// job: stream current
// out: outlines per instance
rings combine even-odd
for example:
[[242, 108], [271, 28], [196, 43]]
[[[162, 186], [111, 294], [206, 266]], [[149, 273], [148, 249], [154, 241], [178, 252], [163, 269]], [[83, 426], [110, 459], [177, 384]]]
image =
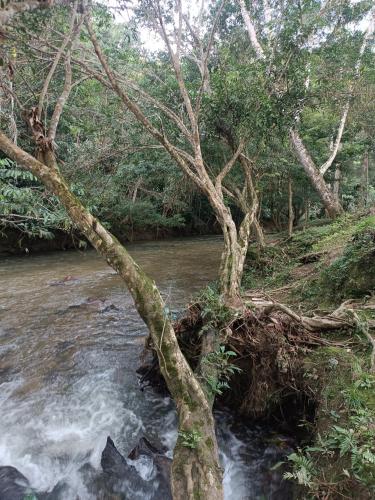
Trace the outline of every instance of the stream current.
[[[3, 258], [0, 262], [0, 465], [11, 465], [24, 474], [36, 491], [51, 491], [57, 483], [65, 484], [64, 493], [56, 493], [56, 500], [92, 500], [98, 498], [88, 485], [87, 463], [91, 472], [100, 471], [100, 458], [107, 436], [111, 436], [120, 451], [125, 457], [143, 435], [156, 444], [164, 444], [172, 451], [176, 438], [176, 418], [173, 403], [170, 399], [156, 394], [150, 389], [140, 390], [136, 370], [139, 365], [146, 329], [135, 310], [130, 296], [121, 280], [94, 251], [81, 252], [72, 251], [17, 258]], [[274, 436], [269, 430], [237, 422], [226, 412], [217, 412], [217, 421], [221, 458], [224, 471], [225, 500], [268, 499], [283, 499], [288, 498], [278, 472], [270, 471], [270, 467], [280, 459], [280, 448], [274, 444]], [[156, 280], [170, 311], [180, 311], [193, 294], [216, 278], [222, 242], [218, 237], [197, 238], [135, 244], [128, 247], [135, 260]], [[148, 491], [138, 491], [124, 482], [123, 499], [155, 499], [156, 485], [151, 465], [141, 461], [137, 465], [140, 474], [149, 484]]]

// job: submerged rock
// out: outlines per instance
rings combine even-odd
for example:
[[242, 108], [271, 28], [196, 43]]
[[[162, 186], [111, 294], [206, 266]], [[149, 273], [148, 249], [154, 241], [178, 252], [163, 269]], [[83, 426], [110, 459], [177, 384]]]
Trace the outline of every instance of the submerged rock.
[[103, 299], [95, 297], [89, 297], [82, 302], [78, 304], [73, 304], [69, 306], [65, 309], [58, 312], [59, 315], [64, 314], [69, 312], [73, 310], [80, 310], [89, 312], [106, 313], [112, 311], [119, 311], [119, 308], [112, 303], [107, 300], [108, 299]]
[[37, 498], [32, 492], [28, 479], [20, 472], [15, 468], [15, 467], [9, 466], [0, 466], [0, 500], [24, 500], [28, 496], [30, 500]]
[[101, 460], [101, 465], [104, 473], [117, 478], [122, 478], [126, 477], [129, 473], [133, 474], [135, 470], [133, 466], [129, 465], [124, 457], [119, 452], [114, 444], [113, 440], [109, 437], [107, 437], [107, 442], [105, 447], [102, 453]]
[[136, 447], [132, 450], [128, 456], [129, 459], [133, 460], [137, 460], [143, 455], [150, 457], [156, 467], [158, 474], [158, 478], [160, 482], [163, 487], [169, 487], [170, 483], [170, 473], [172, 460], [164, 455], [167, 450], [164, 448], [160, 450], [151, 444], [146, 438], [142, 437], [139, 441]]
[[50, 281], [47, 283], [51, 286], [62, 286], [62, 285], [78, 283], [80, 282], [79, 278], [76, 277], [71, 275], [67, 275], [60, 280], [56, 280]]

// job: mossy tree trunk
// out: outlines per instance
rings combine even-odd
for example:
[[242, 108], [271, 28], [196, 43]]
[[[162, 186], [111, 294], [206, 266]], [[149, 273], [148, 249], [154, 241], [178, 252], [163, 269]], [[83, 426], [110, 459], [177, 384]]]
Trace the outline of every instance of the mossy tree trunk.
[[50, 192], [57, 196], [73, 222], [113, 269], [121, 276], [133, 297], [136, 308], [148, 328], [159, 359], [159, 364], [167, 385], [176, 404], [179, 421], [179, 429], [185, 436], [194, 435], [198, 436], [193, 447], [188, 447], [180, 433], [177, 441], [172, 468], [171, 483], [173, 499], [192, 499], [219, 500], [223, 497], [222, 484], [222, 472], [219, 461], [218, 448], [215, 433], [215, 424], [210, 405], [202, 387], [180, 350], [171, 321], [165, 312], [165, 305], [155, 284], [142, 270], [118, 241], [81, 203], [72, 193], [67, 184], [56, 167], [53, 151], [48, 151], [52, 161], [48, 167], [17, 146], [0, 131], [0, 149], [10, 158], [31, 172], [39, 179]]

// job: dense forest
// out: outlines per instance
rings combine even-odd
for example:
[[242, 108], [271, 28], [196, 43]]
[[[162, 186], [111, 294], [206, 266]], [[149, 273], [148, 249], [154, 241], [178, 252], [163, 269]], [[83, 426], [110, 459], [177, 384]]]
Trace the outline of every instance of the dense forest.
[[[147, 0], [114, 2], [11, 0], [0, 3], [0, 255], [12, 266], [9, 255], [51, 250], [94, 248], [123, 280], [148, 331], [145, 350], [148, 356], [141, 366], [142, 381], [175, 400], [179, 430], [171, 464], [159, 466], [162, 453], [151, 446], [161, 486], [151, 498], [238, 499], [223, 490], [223, 466], [215, 426], [215, 410], [223, 408], [246, 422], [264, 422], [296, 439], [282, 460], [268, 468], [291, 486], [285, 497], [265, 493], [263, 498], [373, 498], [375, 494], [375, 299], [375, 123], [374, 4], [369, 0], [297, 0], [217, 1]], [[190, 299], [190, 305], [177, 315], [169, 310], [166, 297], [131, 252], [135, 241], [214, 234], [220, 241], [220, 266], [216, 280]], [[92, 496], [52, 496], [47, 498], [130, 498], [129, 493], [106, 483], [103, 491]], [[0, 455], [0, 496], [8, 478]], [[46, 498], [22, 489], [22, 495], [7, 498]], [[249, 491], [247, 498], [262, 498]]]

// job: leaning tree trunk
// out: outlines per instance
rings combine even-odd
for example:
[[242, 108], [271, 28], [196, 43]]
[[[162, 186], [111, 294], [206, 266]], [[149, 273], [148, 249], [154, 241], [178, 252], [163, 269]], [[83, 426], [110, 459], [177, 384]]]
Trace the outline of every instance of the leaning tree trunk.
[[335, 218], [343, 212], [342, 207], [328, 186], [320, 173], [316, 167], [312, 159], [306, 149], [297, 131], [291, 130], [290, 134], [291, 142], [296, 154], [304, 169], [306, 174], [310, 179], [322, 202], [330, 218]]
[[159, 361], [160, 368], [176, 405], [179, 421], [179, 432], [183, 431], [184, 436], [196, 436], [193, 449], [185, 446], [183, 435], [179, 434], [173, 458], [171, 481], [173, 498], [179, 500], [191, 499], [218, 500], [223, 499], [222, 477], [215, 431], [215, 426], [210, 404], [201, 386], [180, 350], [171, 322], [165, 311], [165, 305], [154, 282], [147, 276], [118, 241], [81, 203], [72, 193], [65, 181], [54, 164], [54, 154], [52, 150], [43, 152], [45, 157], [50, 157], [50, 168], [18, 147], [0, 132], [0, 149], [10, 158], [31, 172], [59, 199], [73, 222], [108, 263], [124, 280], [133, 298], [138, 312], [148, 327]]

